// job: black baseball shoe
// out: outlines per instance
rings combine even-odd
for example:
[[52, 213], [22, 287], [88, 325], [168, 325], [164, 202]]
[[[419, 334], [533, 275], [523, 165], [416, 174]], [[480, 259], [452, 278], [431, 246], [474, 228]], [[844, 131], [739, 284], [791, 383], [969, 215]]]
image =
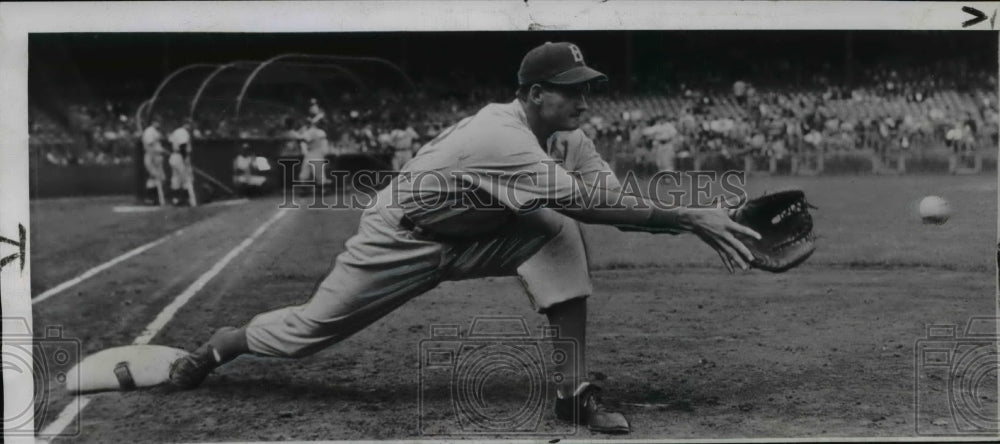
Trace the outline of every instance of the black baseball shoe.
[[613, 434], [625, 434], [630, 433], [630, 426], [628, 421], [621, 413], [607, 411], [600, 404], [600, 393], [602, 389], [588, 382], [582, 382], [571, 398], [557, 398], [555, 402], [555, 414], [558, 419], [571, 422], [580, 425], [586, 425], [590, 431], [595, 432]]
[[[169, 381], [171, 386], [180, 390], [190, 390], [198, 387], [214, 369], [221, 365], [221, 358], [216, 350], [210, 345], [211, 339], [193, 352], [174, 361], [170, 366]], [[233, 327], [222, 327], [215, 332], [213, 336], [236, 329]]]

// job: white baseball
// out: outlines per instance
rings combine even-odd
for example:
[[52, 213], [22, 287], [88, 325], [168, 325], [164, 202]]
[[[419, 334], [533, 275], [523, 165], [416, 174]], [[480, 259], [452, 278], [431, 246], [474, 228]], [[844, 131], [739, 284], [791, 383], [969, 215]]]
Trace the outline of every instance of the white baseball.
[[946, 222], [951, 215], [951, 208], [948, 201], [938, 196], [927, 196], [920, 201], [919, 208], [919, 213], [924, 223], [937, 224], [942, 224]]

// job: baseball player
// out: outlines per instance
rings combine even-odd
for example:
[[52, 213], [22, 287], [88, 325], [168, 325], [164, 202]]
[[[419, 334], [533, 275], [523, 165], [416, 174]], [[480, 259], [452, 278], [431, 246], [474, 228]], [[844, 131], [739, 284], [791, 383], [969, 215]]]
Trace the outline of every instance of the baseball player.
[[673, 124], [661, 118], [658, 123], [643, 130], [643, 135], [651, 139], [653, 143], [653, 155], [658, 171], [675, 171], [676, 146], [678, 142], [678, 132]]
[[303, 158], [303, 163], [300, 168], [298, 180], [302, 182], [316, 179], [320, 186], [325, 186], [327, 183], [322, 163], [329, 152], [327, 135], [325, 131], [317, 126], [316, 122], [311, 120], [307, 120], [305, 126], [306, 128], [300, 133]]
[[310, 98], [310, 105], [308, 111], [309, 117], [309, 121], [312, 123], [317, 124], [325, 118], [325, 113], [319, 104], [317, 98]]
[[201, 347], [171, 364], [170, 383], [181, 390], [197, 387], [212, 370], [242, 354], [296, 358], [307, 356], [341, 341], [443, 281], [495, 276], [519, 275], [535, 308], [565, 337], [578, 344], [555, 369], [567, 376], [558, 386], [554, 412], [559, 419], [585, 425], [597, 432], [628, 433], [631, 426], [622, 414], [602, 408], [595, 384], [583, 381], [587, 369], [575, 363], [585, 363], [587, 298], [592, 291], [583, 239], [577, 221], [613, 225], [623, 230], [674, 234], [692, 231], [718, 252], [724, 261], [746, 268], [753, 255], [733, 234], [741, 233], [760, 238], [754, 231], [732, 221], [725, 209], [670, 208], [652, 203], [639, 196], [624, 194], [590, 140], [578, 129], [580, 114], [588, 109], [586, 95], [591, 84], [607, 77], [586, 65], [579, 47], [563, 42], [542, 44], [526, 54], [518, 72], [519, 86], [513, 102], [489, 105], [441, 133], [425, 145], [363, 213], [357, 235], [349, 239], [330, 272], [307, 302], [257, 315], [244, 326], [219, 328]]
[[268, 171], [270, 167], [265, 158], [258, 157], [248, 143], [243, 143], [239, 154], [234, 158], [233, 165], [233, 183], [241, 195], [249, 196], [256, 195], [263, 191], [263, 186], [267, 180], [266, 176], [261, 173]]
[[146, 170], [148, 177], [146, 183], [147, 195], [155, 193], [158, 204], [162, 205], [165, 203], [163, 189], [163, 183], [166, 177], [163, 167], [163, 155], [167, 153], [161, 143], [163, 136], [160, 130], [160, 122], [159, 118], [154, 118], [150, 125], [143, 132], [141, 138], [144, 150], [143, 164]]
[[413, 148], [414, 142], [419, 136], [412, 126], [406, 126], [406, 129], [397, 128], [390, 133], [391, 141], [391, 145], [394, 151], [393, 153], [392, 164], [393, 171], [400, 171], [405, 164], [412, 159], [414, 150]]
[[193, 185], [194, 177], [193, 166], [191, 162], [191, 132], [192, 124], [190, 120], [185, 120], [183, 124], [172, 132], [168, 139], [173, 148], [168, 161], [171, 168], [171, 200], [174, 205], [178, 205], [186, 198], [189, 206], [197, 206]]

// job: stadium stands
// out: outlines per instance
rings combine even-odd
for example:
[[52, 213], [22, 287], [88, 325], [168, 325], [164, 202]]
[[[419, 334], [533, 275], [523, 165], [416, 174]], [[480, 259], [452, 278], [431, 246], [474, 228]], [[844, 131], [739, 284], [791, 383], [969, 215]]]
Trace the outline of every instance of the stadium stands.
[[[985, 149], [995, 151], [997, 134], [996, 79], [989, 75], [974, 75], [966, 79], [944, 78], [927, 69], [891, 70], [881, 67], [863, 70], [868, 80], [849, 89], [831, 85], [789, 88], [755, 86], [753, 78], [741, 82], [739, 95], [727, 88], [680, 85], [676, 92], [597, 96], [592, 99], [589, 123], [585, 126], [611, 161], [621, 160], [630, 168], [648, 168], [652, 161], [650, 127], [665, 124], [677, 127], [677, 151], [680, 156], [713, 156], [739, 163], [744, 156], [782, 159], [817, 151], [827, 153], [862, 151], [885, 155], [902, 151], [919, 156], [931, 151], [947, 154]], [[322, 122], [336, 151], [383, 152], [389, 149], [388, 133], [412, 124], [426, 142], [442, 129], [488, 102], [511, 100], [511, 87], [484, 87], [457, 94], [446, 85], [431, 82], [419, 85], [414, 93], [378, 91], [326, 99], [327, 118]], [[129, 161], [139, 131], [132, 117], [135, 108], [124, 110], [92, 104], [67, 104], [65, 116], [53, 116], [39, 109], [31, 109], [30, 137], [32, 149], [48, 162], [57, 165], [122, 163]], [[291, 124], [305, 117], [306, 103], [262, 103], [242, 114], [239, 123], [222, 112], [203, 111], [197, 116], [196, 138], [282, 138]], [[184, 117], [165, 108], [157, 111], [169, 129]]]

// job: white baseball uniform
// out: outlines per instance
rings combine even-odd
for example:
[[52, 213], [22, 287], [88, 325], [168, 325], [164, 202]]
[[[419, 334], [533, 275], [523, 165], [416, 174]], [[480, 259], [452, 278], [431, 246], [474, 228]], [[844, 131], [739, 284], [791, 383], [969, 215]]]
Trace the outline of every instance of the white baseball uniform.
[[413, 142], [419, 135], [411, 126], [404, 129], [399, 129], [393, 130], [390, 134], [392, 142], [391, 144], [394, 150], [392, 161], [392, 167], [393, 171], [400, 171], [405, 164], [413, 158]]
[[157, 181], [161, 181], [165, 179], [165, 174], [163, 168], [163, 161], [162, 157], [164, 150], [161, 143], [162, 135], [155, 127], [149, 126], [143, 132], [141, 137], [144, 149], [144, 165], [147, 171], [149, 178], [147, 181], [147, 187], [153, 187]]
[[[578, 197], [577, 180], [595, 183], [601, 175], [610, 175], [610, 169], [597, 153], [592, 142], [579, 130], [554, 134], [545, 152], [530, 129], [520, 102], [492, 104], [445, 131], [421, 149], [389, 186], [379, 191], [374, 204], [363, 212], [358, 233], [348, 240], [333, 269], [306, 303], [257, 315], [245, 328], [249, 349], [258, 355], [295, 357], [311, 354], [347, 337], [443, 281], [519, 274], [534, 306], [541, 312], [557, 303], [589, 295], [592, 291], [584, 242], [577, 222], [548, 208], [538, 208], [538, 202], [562, 202]], [[605, 177], [606, 188], [621, 187], [613, 176]], [[579, 173], [575, 178], [567, 169]]]
[[171, 168], [171, 188], [175, 190], [185, 189], [193, 184], [193, 168], [191, 162], [191, 136], [188, 130], [182, 126], [174, 130], [168, 138], [172, 146], [172, 151], [168, 161]]
[[298, 178], [301, 181], [307, 181], [313, 178], [316, 173], [321, 184], [326, 184], [326, 178], [322, 173], [322, 163], [329, 151], [326, 131], [316, 127], [310, 127], [301, 134], [305, 144], [303, 164], [301, 165]]
[[660, 124], [650, 127], [643, 131], [643, 134], [653, 140], [653, 155], [658, 171], [675, 171], [676, 148], [678, 132], [672, 123], [666, 122]]

